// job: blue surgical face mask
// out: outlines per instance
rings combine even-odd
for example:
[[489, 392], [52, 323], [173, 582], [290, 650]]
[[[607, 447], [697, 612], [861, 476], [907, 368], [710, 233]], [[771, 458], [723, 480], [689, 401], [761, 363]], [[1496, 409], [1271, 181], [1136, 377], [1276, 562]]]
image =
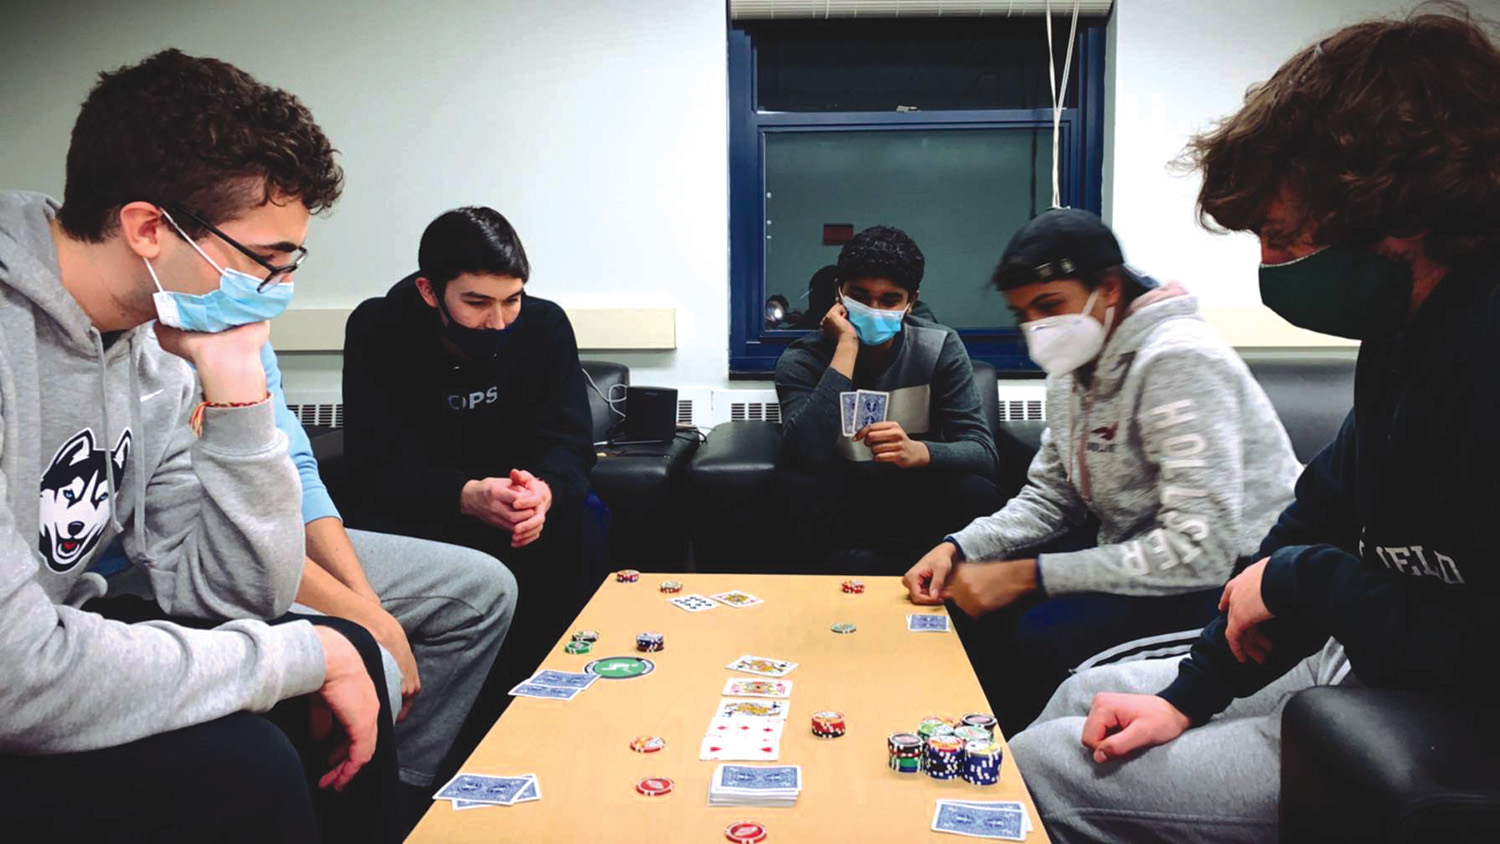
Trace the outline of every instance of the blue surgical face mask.
[[260, 291], [263, 281], [249, 274], [218, 266], [163, 210], [163, 216], [198, 254], [220, 273], [219, 288], [204, 294], [191, 294], [164, 290], [149, 260], [142, 258], [158, 290], [153, 297], [159, 320], [163, 324], [186, 331], [217, 333], [242, 325], [273, 319], [285, 311], [293, 295], [293, 282], [272, 283]]
[[853, 325], [862, 344], [868, 346], [878, 346], [892, 339], [901, 331], [902, 323], [908, 309], [892, 310], [874, 308], [855, 301], [841, 295], [841, 300], [847, 310], [849, 322]]

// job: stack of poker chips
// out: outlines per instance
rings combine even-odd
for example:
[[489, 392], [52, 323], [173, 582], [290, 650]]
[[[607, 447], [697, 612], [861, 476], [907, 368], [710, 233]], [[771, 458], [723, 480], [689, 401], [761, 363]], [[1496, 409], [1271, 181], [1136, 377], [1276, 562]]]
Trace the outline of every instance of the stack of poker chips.
[[934, 779], [945, 780], [953, 779], [960, 776], [964, 755], [965, 742], [953, 735], [938, 735], [927, 740], [925, 762], [924, 768], [929, 776]]
[[982, 728], [978, 727], [965, 725], [954, 728], [953, 733], [954, 736], [966, 742], [977, 741], [988, 741], [992, 739], [991, 735]]
[[579, 630], [572, 634], [572, 641], [584, 642], [592, 644], [598, 641], [599, 635], [597, 631], [589, 630]]
[[683, 583], [679, 581], [671, 580], [661, 582], [658, 589], [663, 593], [677, 593], [682, 591], [683, 587]]
[[842, 713], [835, 711], [822, 711], [812, 714], [812, 731], [814, 735], [823, 738], [830, 738], [843, 736], [846, 731], [845, 719]]
[[954, 729], [952, 725], [945, 719], [934, 717], [930, 717], [919, 723], [916, 733], [925, 741], [936, 736], [951, 735]]
[[592, 648], [592, 644], [586, 641], [576, 640], [568, 642], [565, 646], [565, 653], [576, 655], [587, 654], [591, 652]]
[[842, 582], [841, 588], [844, 593], [859, 594], [865, 590], [865, 585], [862, 580], [850, 579]]
[[990, 740], [968, 741], [964, 747], [964, 755], [962, 765], [962, 778], [973, 785], [993, 785], [998, 782], [1002, 751], [998, 744]]
[[627, 583], [633, 583], [638, 581], [640, 576], [640, 572], [632, 569], [625, 569], [616, 573], [616, 578], [618, 582]]
[[655, 652], [663, 650], [664, 646], [664, 634], [657, 632], [643, 632], [637, 636], [637, 649], [641, 652]]
[[913, 774], [921, 772], [924, 740], [915, 733], [893, 733], [888, 739], [889, 762], [891, 769], [900, 773]]
[[972, 713], [964, 716], [961, 720], [961, 725], [977, 727], [984, 729], [990, 738], [993, 738], [998, 725], [997, 719], [994, 716], [980, 713]]

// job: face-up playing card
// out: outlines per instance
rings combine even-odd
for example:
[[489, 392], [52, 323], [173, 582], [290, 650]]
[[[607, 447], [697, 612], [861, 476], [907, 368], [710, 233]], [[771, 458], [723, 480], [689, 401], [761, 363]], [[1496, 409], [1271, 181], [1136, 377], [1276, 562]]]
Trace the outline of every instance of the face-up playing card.
[[670, 598], [669, 603], [690, 612], [699, 612], [713, 609], [717, 607], [717, 603], [704, 596], [696, 594], [687, 595]]
[[514, 696], [540, 698], [556, 700], [570, 700], [582, 690], [577, 688], [563, 688], [551, 686], [546, 686], [527, 680], [510, 689], [509, 694]]
[[740, 737], [707, 736], [702, 741], [700, 748], [700, 760], [739, 761], [776, 761], [779, 757], [780, 739], [751, 739]]
[[841, 392], [839, 396], [840, 402], [842, 436], [851, 437], [857, 432], [854, 426], [858, 403], [857, 392]]
[[801, 786], [800, 766], [793, 765], [783, 766], [755, 766], [723, 765], [716, 770], [711, 785], [715, 790], [726, 791], [751, 792], [800, 791]]
[[737, 590], [719, 593], [709, 597], [728, 606], [737, 607], [743, 607], [763, 603], [762, 599], [747, 593]]
[[736, 716], [732, 717], [715, 717], [711, 721], [705, 736], [726, 738], [738, 737], [746, 741], [779, 741], [785, 727], [785, 720], [767, 717], [747, 716]]
[[797, 667], [798, 663], [788, 661], [750, 655], [743, 656], [726, 666], [729, 670], [733, 670], [765, 676], [782, 677], [789, 673]]
[[857, 394], [857, 405], [855, 421], [855, 433], [874, 423], [886, 421], [889, 401], [889, 393], [877, 391], [859, 390]]
[[440, 800], [444, 799], [494, 805], [510, 805], [515, 799], [534, 778], [524, 776], [516, 777], [506, 777], [464, 773], [459, 773], [434, 795], [434, 799]]
[[598, 679], [597, 675], [586, 673], [573, 673], [546, 669], [537, 672], [528, 682], [540, 685], [581, 690], [586, 688]]
[[937, 805], [932, 824], [932, 830], [988, 839], [1021, 841], [1025, 839], [1023, 811], [1006, 808], [985, 808], [969, 804], [940, 801]]
[[949, 632], [949, 618], [945, 615], [923, 613], [925, 614], [911, 614], [907, 615], [908, 630], [916, 632]]
[[750, 717], [783, 719], [787, 717], [788, 703], [782, 700], [764, 699], [742, 699], [726, 698], [721, 701], [715, 715], [718, 718]]
[[723, 696], [785, 698], [790, 697], [792, 686], [792, 681], [781, 679], [760, 679], [728, 678], [722, 692]]

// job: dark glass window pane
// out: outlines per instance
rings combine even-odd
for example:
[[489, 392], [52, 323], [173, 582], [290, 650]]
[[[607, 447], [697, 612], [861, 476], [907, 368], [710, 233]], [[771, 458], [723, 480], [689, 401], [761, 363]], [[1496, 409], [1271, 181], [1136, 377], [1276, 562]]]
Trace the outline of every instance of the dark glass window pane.
[[[921, 110], [1029, 109], [1051, 107], [1045, 31], [1038, 17], [1003, 19], [968, 18], [935, 20], [825, 21], [762, 23], [749, 27], [756, 47], [758, 108], [765, 111], [895, 111], [899, 106]], [[1060, 16], [1053, 21], [1055, 61], [1060, 79], [1068, 37], [1069, 21]], [[1065, 105], [1073, 106], [1072, 83]], [[1090, 21], [1079, 19], [1080, 30]]]
[[[765, 139], [765, 295], [783, 295], [794, 311], [807, 311], [809, 280], [819, 268], [835, 262], [841, 246], [825, 243], [825, 226], [850, 225], [857, 231], [873, 225], [891, 225], [908, 232], [925, 254], [926, 268], [921, 293], [941, 322], [956, 328], [1005, 328], [1015, 324], [1002, 297], [987, 284], [993, 267], [1013, 233], [1035, 213], [1050, 206], [1051, 132], [1045, 129], [917, 129], [909, 130], [768, 133]], [[822, 314], [807, 314], [805, 325], [815, 325]]]

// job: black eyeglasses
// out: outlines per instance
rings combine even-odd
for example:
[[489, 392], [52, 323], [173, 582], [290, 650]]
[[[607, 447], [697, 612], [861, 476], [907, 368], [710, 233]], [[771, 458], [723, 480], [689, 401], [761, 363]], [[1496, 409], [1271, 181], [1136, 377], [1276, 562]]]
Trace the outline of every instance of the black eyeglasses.
[[175, 211], [208, 231], [253, 261], [269, 273], [257, 288], [257, 292], [263, 291], [279, 278], [296, 270], [308, 255], [308, 250], [303, 246], [296, 246], [292, 262], [280, 266], [274, 265], [263, 259], [249, 248], [240, 243], [200, 217], [185, 209], [177, 208]]

